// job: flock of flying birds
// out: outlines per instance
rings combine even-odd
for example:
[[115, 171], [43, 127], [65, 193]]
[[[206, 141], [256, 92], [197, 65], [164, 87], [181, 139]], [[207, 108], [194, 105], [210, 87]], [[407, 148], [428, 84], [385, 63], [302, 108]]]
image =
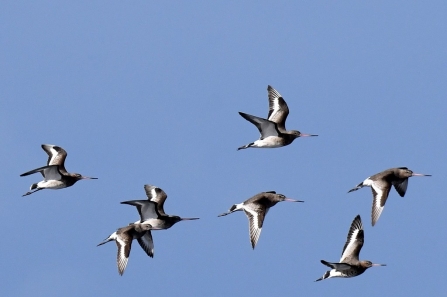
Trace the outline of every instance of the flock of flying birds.
[[[165, 214], [164, 203], [167, 198], [166, 194], [161, 188], [151, 185], [145, 185], [144, 188], [148, 199], [125, 201], [120, 203], [131, 205], [136, 207], [140, 216], [140, 220], [118, 229], [102, 242], [98, 246], [114, 240], [118, 246], [117, 263], [119, 274], [123, 274], [127, 264], [130, 253], [132, 242], [135, 238], [149, 257], [154, 257], [154, 245], [151, 230], [163, 230], [168, 229], [178, 222], [184, 220], [195, 220], [199, 218], [182, 218], [178, 216]], [[268, 86], [269, 111], [267, 119], [262, 118], [240, 112], [242, 117], [256, 126], [261, 134], [260, 139], [238, 148], [238, 150], [249, 148], [275, 148], [290, 145], [297, 137], [312, 136], [318, 136], [311, 134], [304, 134], [296, 130], [286, 130], [285, 122], [289, 112], [288, 106], [281, 95], [272, 87]], [[349, 278], [359, 275], [372, 266], [385, 266], [385, 264], [374, 264], [368, 260], [359, 261], [359, 254], [364, 242], [364, 231], [360, 216], [358, 214], [351, 224], [341, 258], [339, 262], [328, 262], [321, 259], [321, 263], [331, 268], [317, 281], [335, 277]], [[405, 195], [408, 184], [408, 178], [412, 176], [431, 176], [426, 174], [417, 174], [405, 167], [387, 169], [369, 177], [348, 192], [352, 192], [366, 186], [371, 187], [373, 195], [372, 214], [372, 227], [376, 224], [382, 212], [392, 186], [393, 186], [401, 197]], [[47, 165], [27, 172], [19, 176], [25, 176], [40, 172], [45, 180], [31, 184], [30, 191], [22, 196], [26, 196], [44, 189], [59, 189], [69, 187], [82, 179], [97, 179], [93, 177], [87, 177], [77, 173], [67, 173], [64, 164], [67, 154], [63, 148], [53, 145], [43, 144], [42, 148], [49, 155]], [[254, 250], [260, 235], [265, 217], [270, 208], [282, 201], [299, 202], [303, 201], [290, 199], [281, 194], [271, 191], [257, 194], [243, 202], [232, 206], [229, 211], [219, 215], [219, 217], [227, 215], [237, 211], [244, 211], [249, 221], [249, 232], [251, 244]]]

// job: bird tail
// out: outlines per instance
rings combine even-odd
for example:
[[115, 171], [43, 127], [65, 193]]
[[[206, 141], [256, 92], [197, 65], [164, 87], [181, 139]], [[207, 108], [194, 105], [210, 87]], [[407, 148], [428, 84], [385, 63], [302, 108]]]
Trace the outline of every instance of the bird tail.
[[330, 274], [330, 271], [326, 271], [324, 275], [315, 281], [315, 282], [318, 281], [319, 281], [329, 278]]
[[245, 149], [250, 147], [253, 146], [254, 142], [253, 142], [251, 143], [250, 143], [246, 145], [239, 147], [237, 150]]
[[109, 237], [107, 238], [102, 242], [97, 245], [98, 246], [102, 245], [106, 243], [115, 240]]
[[223, 213], [219, 215], [218, 216], [218, 217], [225, 216], [232, 213], [236, 211], [240, 211], [243, 210], [243, 203], [238, 203], [240, 204], [236, 204], [232, 205], [228, 212]]
[[360, 183], [354, 188], [348, 191], [348, 193], [361, 189], [363, 186], [364, 188], [363, 182]]

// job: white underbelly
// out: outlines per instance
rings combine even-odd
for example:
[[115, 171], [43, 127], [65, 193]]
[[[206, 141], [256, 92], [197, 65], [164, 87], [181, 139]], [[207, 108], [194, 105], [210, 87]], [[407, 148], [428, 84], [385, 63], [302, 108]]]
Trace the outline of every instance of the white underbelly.
[[65, 188], [66, 186], [63, 182], [56, 180], [49, 180], [47, 181], [42, 181], [37, 184], [37, 185], [39, 188], [52, 189], [58, 189]]
[[251, 147], [264, 148], [275, 148], [283, 146], [282, 141], [282, 139], [276, 136], [270, 136], [261, 140], [257, 140], [255, 141], [253, 146]]

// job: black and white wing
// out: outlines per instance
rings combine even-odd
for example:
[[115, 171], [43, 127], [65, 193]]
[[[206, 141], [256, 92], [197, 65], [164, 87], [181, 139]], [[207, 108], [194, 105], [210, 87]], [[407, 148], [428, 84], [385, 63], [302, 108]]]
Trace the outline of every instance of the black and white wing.
[[390, 191], [391, 186], [392, 185], [387, 182], [379, 180], [378, 181], [374, 181], [371, 186], [372, 191], [373, 195], [373, 200], [371, 217], [372, 221], [372, 226], [374, 226], [378, 220], [383, 210]]
[[284, 132], [286, 131], [285, 124], [286, 119], [289, 113], [289, 109], [286, 103], [283, 98], [279, 92], [269, 85], [267, 89], [268, 91], [269, 107], [268, 120], [276, 123], [279, 131]]
[[129, 256], [130, 254], [132, 239], [134, 238], [127, 233], [122, 233], [115, 239], [118, 248], [117, 257], [117, 262], [118, 270], [120, 275], [123, 275], [125, 269], [127, 265]]
[[145, 185], [144, 187], [148, 200], [152, 201], [157, 203], [157, 208], [158, 212], [162, 215], [165, 215], [164, 208], [164, 203], [167, 198], [167, 194], [160, 188], [152, 185]]
[[65, 170], [64, 164], [67, 154], [65, 150], [59, 146], [46, 144], [42, 144], [41, 146], [43, 150], [47, 153], [49, 157], [48, 158], [47, 165], [59, 165], [59, 170], [63, 173], [67, 173], [66, 168]]
[[348, 234], [346, 242], [344, 246], [340, 261], [341, 262], [350, 264], [350, 263], [354, 264], [359, 261], [359, 254], [364, 242], [364, 233], [360, 215], [357, 215], [351, 224]]
[[263, 222], [268, 211], [268, 208], [265, 207], [261, 205], [255, 205], [257, 206], [250, 207], [246, 207], [245, 206], [244, 211], [248, 218], [249, 222], [249, 232], [251, 244], [253, 249], [254, 249], [259, 239], [262, 230]]

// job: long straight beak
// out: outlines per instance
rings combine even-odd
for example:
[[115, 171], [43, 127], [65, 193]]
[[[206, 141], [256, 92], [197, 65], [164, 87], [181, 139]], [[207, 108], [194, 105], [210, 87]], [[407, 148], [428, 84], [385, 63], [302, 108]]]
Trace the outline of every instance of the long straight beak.
[[425, 174], [413, 173], [412, 176], [433, 176], [431, 175]]
[[301, 200], [297, 200], [289, 198], [285, 198], [284, 201], [295, 202], [305, 202]]
[[99, 179], [95, 177], [90, 177], [82, 176], [82, 179]]
[[223, 213], [217, 216], [220, 217], [225, 216], [231, 213], [232, 212], [227, 212]]
[[388, 266], [385, 264], [372, 264], [372, 266]]
[[181, 218], [181, 220], [196, 220], [200, 218], [198, 218]]
[[317, 136], [319, 135], [309, 134], [305, 134], [301, 133], [300, 136], [301, 137], [308, 137], [313, 136]]

